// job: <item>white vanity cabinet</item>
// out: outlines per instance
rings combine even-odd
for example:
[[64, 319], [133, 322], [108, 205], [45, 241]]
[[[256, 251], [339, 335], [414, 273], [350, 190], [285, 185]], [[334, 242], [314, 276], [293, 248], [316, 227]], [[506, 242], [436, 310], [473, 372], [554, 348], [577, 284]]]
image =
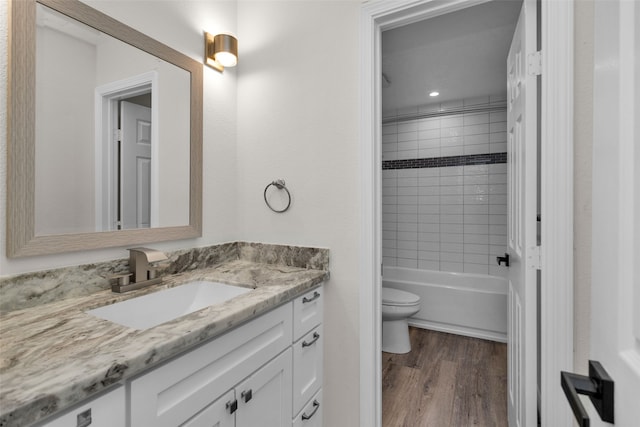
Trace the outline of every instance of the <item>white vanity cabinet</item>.
[[38, 425], [38, 427], [103, 427], [126, 426], [126, 404], [125, 389], [122, 385], [118, 387], [91, 399], [61, 414]]
[[304, 427], [321, 426], [322, 342], [322, 287], [312, 291], [216, 338], [129, 381], [131, 402], [130, 409], [130, 427], [212, 427], [289, 427], [293, 425]]
[[[157, 368], [130, 381], [131, 393], [131, 427], [153, 426], [158, 427], [174, 427], [182, 425], [233, 389], [244, 380], [292, 344], [292, 312], [291, 304], [285, 304]], [[241, 396], [235, 396], [240, 411], [242, 404]], [[233, 407], [228, 412], [236, 412]]]
[[243, 427], [266, 426], [283, 426], [288, 425], [291, 405], [291, 350], [288, 349], [233, 389], [229, 391], [210, 405], [180, 426], [183, 427]]

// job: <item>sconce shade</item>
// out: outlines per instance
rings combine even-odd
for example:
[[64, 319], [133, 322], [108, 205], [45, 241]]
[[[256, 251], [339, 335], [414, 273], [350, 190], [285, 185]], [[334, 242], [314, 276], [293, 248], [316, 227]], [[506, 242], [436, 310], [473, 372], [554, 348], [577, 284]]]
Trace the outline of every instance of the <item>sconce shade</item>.
[[227, 34], [219, 34], [214, 36], [205, 32], [205, 64], [221, 72], [224, 70], [224, 67], [232, 67], [236, 65], [238, 59], [237, 40], [234, 36]]

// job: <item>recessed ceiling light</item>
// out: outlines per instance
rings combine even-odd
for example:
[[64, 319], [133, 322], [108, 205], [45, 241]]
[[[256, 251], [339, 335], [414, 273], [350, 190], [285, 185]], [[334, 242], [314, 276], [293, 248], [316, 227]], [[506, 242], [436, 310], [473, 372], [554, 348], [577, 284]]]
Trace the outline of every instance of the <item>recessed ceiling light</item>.
[[429, 94], [430, 97], [435, 97], [439, 95], [439, 92], [437, 91], [431, 91]]

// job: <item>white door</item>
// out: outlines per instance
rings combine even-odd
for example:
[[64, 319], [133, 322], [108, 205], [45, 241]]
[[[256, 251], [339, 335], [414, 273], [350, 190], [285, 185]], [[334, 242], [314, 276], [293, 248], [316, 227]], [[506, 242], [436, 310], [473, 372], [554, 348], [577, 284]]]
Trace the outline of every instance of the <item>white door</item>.
[[509, 279], [508, 352], [508, 414], [510, 426], [530, 427], [537, 425], [536, 362], [537, 357], [536, 342], [536, 270], [529, 260], [536, 251], [537, 175], [537, 77], [528, 71], [528, 56], [536, 52], [536, 0], [525, 0], [523, 4], [507, 59], [508, 77], [508, 111], [507, 115], [508, 135], [507, 155], [508, 171], [508, 253], [510, 258]]
[[121, 142], [120, 163], [121, 167], [120, 194], [120, 211], [121, 229], [150, 228], [151, 184], [151, 109], [143, 106], [124, 101], [121, 104]]
[[[640, 56], [640, 3], [626, 0], [595, 1], [594, 141], [593, 154], [593, 205], [591, 321], [590, 359], [599, 361], [614, 381], [614, 417], [616, 426], [637, 426], [640, 422]], [[602, 422], [589, 401], [584, 406], [590, 414], [591, 426], [612, 425]]]

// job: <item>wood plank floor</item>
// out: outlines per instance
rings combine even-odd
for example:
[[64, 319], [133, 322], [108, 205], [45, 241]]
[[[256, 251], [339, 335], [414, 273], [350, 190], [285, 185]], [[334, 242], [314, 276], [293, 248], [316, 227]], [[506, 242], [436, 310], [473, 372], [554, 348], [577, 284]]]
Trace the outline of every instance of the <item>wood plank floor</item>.
[[415, 328], [410, 328], [412, 351], [404, 355], [382, 353], [382, 427], [456, 427], [479, 426], [496, 427], [507, 426], [507, 371], [506, 344]]

